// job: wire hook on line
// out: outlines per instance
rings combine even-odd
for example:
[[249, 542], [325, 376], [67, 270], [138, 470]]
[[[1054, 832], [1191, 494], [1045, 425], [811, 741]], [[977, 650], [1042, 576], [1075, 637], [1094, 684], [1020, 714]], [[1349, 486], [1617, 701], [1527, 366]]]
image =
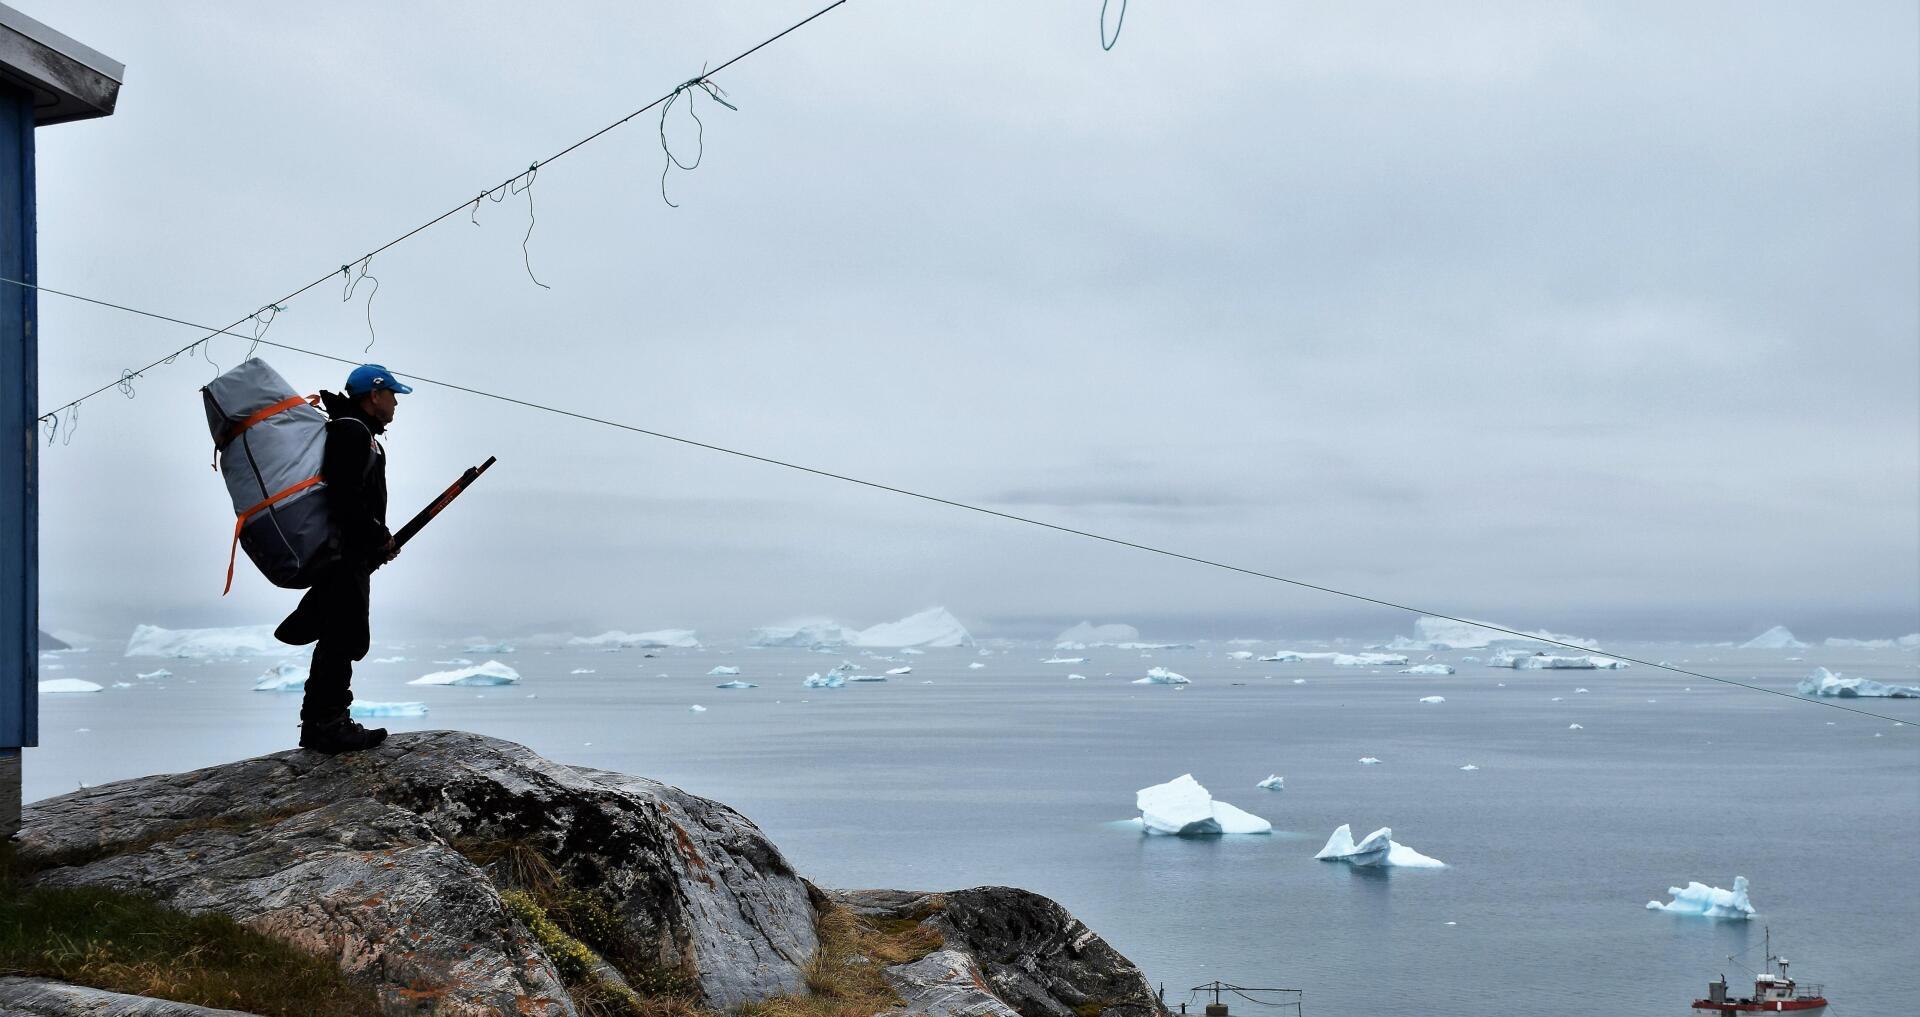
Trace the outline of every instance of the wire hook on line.
[[537, 285], [550, 291], [552, 287], [539, 280], [532, 271], [528, 246], [537, 221], [534, 206], [533, 186], [541, 163], [536, 159], [529, 167], [528, 171], [508, 183], [511, 193], [526, 193], [528, 205], [528, 226], [522, 242], [523, 262], [530, 279]]
[[506, 198], [511, 181], [509, 180], [492, 189], [484, 190], [473, 200], [470, 212], [470, 220], [474, 226], [480, 226], [477, 220], [477, 214], [482, 198], [499, 205]]
[[373, 255], [369, 254], [357, 262], [357, 276], [352, 267], [343, 264], [340, 269], [344, 280], [342, 302], [351, 300], [361, 281], [369, 281], [373, 284], [367, 299], [366, 316], [369, 333], [369, 341], [363, 349], [363, 353], [368, 352], [377, 340], [371, 312], [371, 304], [380, 284], [379, 279], [368, 274]]
[[283, 305], [267, 304], [250, 316], [252, 323], [252, 340], [247, 353], [247, 358], [251, 359], [254, 355], [261, 339], [266, 335], [278, 314], [286, 309]]
[[1107, 33], [1107, 13], [1111, 0], [1103, 0], [1100, 18], [1100, 34], [1103, 50], [1111, 51], [1117, 42], [1124, 23], [1128, 0], [1120, 0], [1118, 14], [1113, 26], [1113, 32], [1110, 38]]
[[680, 84], [675, 88], [661, 108], [659, 127], [660, 142], [665, 158], [661, 178], [661, 192], [663, 200], [669, 207], [680, 207], [667, 196], [667, 177], [675, 166], [684, 171], [691, 171], [699, 166], [704, 156], [704, 123], [698, 115], [692, 97], [687, 98], [686, 108], [696, 125], [696, 152], [691, 163], [680, 161], [670, 146], [666, 131], [667, 117], [675, 101], [684, 93], [696, 89], [705, 93], [715, 102], [737, 112], [739, 108], [726, 100], [726, 91], [706, 78], [703, 66], [703, 74]]

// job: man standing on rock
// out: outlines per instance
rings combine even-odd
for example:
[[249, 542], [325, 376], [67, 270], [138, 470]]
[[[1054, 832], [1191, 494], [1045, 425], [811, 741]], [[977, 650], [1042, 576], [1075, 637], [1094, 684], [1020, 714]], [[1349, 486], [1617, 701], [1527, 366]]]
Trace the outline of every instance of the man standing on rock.
[[379, 745], [388, 734], [385, 728], [366, 729], [350, 717], [352, 663], [364, 658], [370, 646], [370, 573], [399, 553], [385, 522], [387, 499], [384, 450], [377, 438], [395, 418], [398, 396], [413, 391], [379, 364], [364, 364], [351, 371], [343, 395], [322, 390], [321, 399], [329, 418], [321, 470], [340, 559], [318, 578], [274, 635], [290, 645], [315, 644], [301, 712], [300, 747], [331, 754], [363, 750]]

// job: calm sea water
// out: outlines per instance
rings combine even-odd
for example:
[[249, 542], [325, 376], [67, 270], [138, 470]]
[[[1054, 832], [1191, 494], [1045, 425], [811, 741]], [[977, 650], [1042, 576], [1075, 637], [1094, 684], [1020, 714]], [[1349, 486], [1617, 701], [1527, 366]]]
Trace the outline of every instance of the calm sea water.
[[[418, 643], [373, 651], [408, 661], [361, 665], [359, 699], [426, 701], [431, 716], [383, 721], [391, 729], [463, 728], [519, 741], [554, 759], [646, 775], [731, 804], [759, 823], [801, 871], [823, 886], [946, 889], [985, 884], [1021, 885], [1058, 899], [1138, 963], [1176, 1005], [1202, 981], [1303, 988], [1306, 1013], [1475, 1015], [1586, 1012], [1680, 1015], [1713, 975], [1745, 976], [1727, 954], [1757, 965], [1763, 924], [1802, 981], [1824, 982], [1837, 1014], [1910, 1013], [1920, 988], [1920, 700], [1847, 702], [1908, 720], [1906, 727], [1652, 670], [1521, 672], [1461, 663], [1453, 677], [1418, 677], [1322, 664], [1235, 662], [1221, 648], [1169, 651], [1086, 650], [1086, 664], [1043, 665], [1044, 647], [849, 656], [867, 673], [910, 664], [913, 674], [831, 690], [801, 689], [800, 680], [844, 655], [750, 649], [608, 653], [529, 649], [496, 656], [524, 675], [513, 688], [409, 688], [405, 683], [461, 649]], [[78, 677], [110, 686], [100, 694], [41, 696], [42, 745], [24, 757], [28, 800], [114, 779], [192, 768], [292, 746], [299, 695], [249, 691], [268, 660], [197, 662], [122, 658], [105, 648], [61, 655], [41, 678]], [[1772, 651], [1620, 646], [1616, 650], [1786, 690], [1816, 664], [1885, 681], [1920, 684], [1920, 655], [1898, 651]], [[1126, 827], [1136, 789], [1184, 774], [1276, 825], [1274, 836], [1197, 839], [1146, 837]], [[1338, 823], [1362, 833], [1390, 824], [1397, 840], [1449, 863], [1446, 869], [1372, 872], [1312, 859]], [[1648, 912], [1644, 903], [1691, 879], [1729, 888], [1735, 874], [1749, 877], [1760, 920], [1732, 923]], [[1193, 679], [1184, 690], [1128, 683], [1159, 664]], [[708, 669], [736, 665], [754, 690], [717, 690]], [[1286, 776], [1284, 793], [1254, 788], [1270, 772]], [[133, 678], [164, 665], [173, 678]]]

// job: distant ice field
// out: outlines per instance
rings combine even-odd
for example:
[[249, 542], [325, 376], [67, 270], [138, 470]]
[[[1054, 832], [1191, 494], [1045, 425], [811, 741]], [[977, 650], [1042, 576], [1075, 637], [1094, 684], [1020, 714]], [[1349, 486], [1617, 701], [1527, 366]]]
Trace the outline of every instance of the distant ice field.
[[[731, 804], [761, 825], [801, 872], [824, 886], [942, 889], [984, 884], [1021, 885], [1057, 898], [1165, 985], [1172, 1004], [1205, 980], [1304, 988], [1313, 1015], [1529, 1013], [1544, 996], [1584, 996], [1604, 979], [1609, 1013], [1679, 1014], [1716, 974], [1743, 975], [1723, 958], [1757, 945], [1765, 924], [1801, 979], [1824, 983], [1839, 1013], [1897, 1012], [1920, 991], [1920, 699], [1838, 700], [1908, 721], [1904, 727], [1646, 668], [1571, 671], [1485, 667], [1486, 650], [1402, 651], [1414, 663], [1452, 664], [1455, 675], [1396, 674], [1404, 666], [1342, 667], [1325, 658], [1269, 663], [1228, 654], [1363, 649], [1283, 642], [1144, 651], [1092, 646], [1055, 665], [1052, 645], [929, 649], [917, 655], [870, 649], [522, 647], [511, 652], [467, 652], [470, 642], [379, 641], [355, 678], [356, 698], [371, 703], [425, 703], [427, 716], [381, 718], [391, 730], [462, 728], [519, 741], [554, 759], [650, 776]], [[40, 696], [41, 745], [24, 753], [27, 799], [121, 778], [187, 769], [294, 746], [299, 692], [252, 691], [264, 671], [302, 654], [155, 661], [106, 646], [42, 659], [101, 692]], [[1792, 692], [1817, 667], [1885, 683], [1920, 685], [1920, 653], [1897, 647], [1725, 648], [1607, 645], [1606, 649]], [[1194, 839], [1138, 833], [1135, 792], [1185, 775], [1275, 827], [1271, 836]], [[1361, 834], [1380, 827], [1446, 864], [1446, 869], [1371, 869], [1313, 859], [1341, 823]], [[1646, 909], [1671, 886], [1732, 887], [1735, 875], [1748, 878], [1754, 921], [1713, 920]], [[520, 676], [511, 686], [409, 685], [459, 659], [497, 660]], [[802, 688], [844, 660], [880, 681]], [[715, 691], [714, 668], [732, 668], [757, 688]], [[1156, 666], [1189, 678], [1186, 685], [1133, 684]], [[1269, 774], [1285, 777], [1282, 792], [1255, 788]]]

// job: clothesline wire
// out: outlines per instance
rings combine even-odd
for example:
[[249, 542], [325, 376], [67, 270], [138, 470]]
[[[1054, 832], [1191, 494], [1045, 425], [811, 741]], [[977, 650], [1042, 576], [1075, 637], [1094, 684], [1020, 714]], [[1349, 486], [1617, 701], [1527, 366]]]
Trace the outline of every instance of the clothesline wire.
[[[1905, 723], [1898, 718], [1819, 699], [1810, 699], [1787, 692], [1591, 647], [1275, 574], [892, 485], [642, 427], [584, 413], [409, 372], [394, 370], [401, 377], [483, 398], [676, 443], [1010, 521], [1374, 605], [1463, 624], [1527, 640], [1592, 653], [1664, 671], [1785, 698], [1796, 703], [1821, 706], [1897, 724]], [[208, 326], [159, 313], [0, 276], [2, 282], [205, 331]], [[359, 362], [289, 344], [213, 328], [207, 338], [222, 334], [322, 359], [356, 366]]]
[[[336, 268], [222, 328], [208, 329], [206, 335], [136, 370], [123, 371], [121, 376], [40, 416], [40, 421], [46, 421], [112, 388], [126, 386], [152, 369], [167, 363], [217, 335], [226, 334], [271, 308], [276, 308], [320, 285], [342, 275], [348, 266], [363, 263], [476, 204], [477, 198], [467, 196], [458, 204], [358, 257], [343, 262]], [[543, 160], [535, 160], [527, 170], [518, 172], [496, 185], [477, 192], [483, 197], [530, 176], [539, 169], [567, 155], [661, 104], [688, 86], [684, 82], [664, 95], [570, 144]], [[703, 81], [725, 70], [849, 1], [834, 0], [824, 7], [722, 63], [712, 70], [703, 72], [694, 82]]]

